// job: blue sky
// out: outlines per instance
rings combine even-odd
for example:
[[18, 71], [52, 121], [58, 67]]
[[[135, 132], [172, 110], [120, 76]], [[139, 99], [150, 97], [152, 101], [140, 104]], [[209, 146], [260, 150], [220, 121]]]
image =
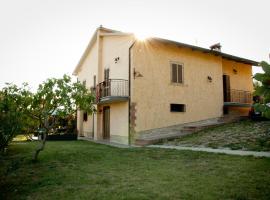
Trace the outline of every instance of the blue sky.
[[84, 0], [0, 0], [0, 88], [7, 82], [13, 82], [17, 84], [28, 82], [34, 88], [48, 77], [61, 77], [64, 73], [71, 74], [96, 28], [101, 24], [105, 27], [128, 32], [133, 32], [139, 35], [156, 36], [208, 48], [212, 44], [218, 42], [222, 43], [222, 51], [231, 54], [259, 61], [264, 60], [269, 61], [270, 45], [270, 37], [269, 16], [270, 0], [259, 0], [255, 1], [249, 0], [206, 0], [202, 1], [188, 0], [133, 0], [118, 0], [110, 1], [100, 0], [96, 1]]

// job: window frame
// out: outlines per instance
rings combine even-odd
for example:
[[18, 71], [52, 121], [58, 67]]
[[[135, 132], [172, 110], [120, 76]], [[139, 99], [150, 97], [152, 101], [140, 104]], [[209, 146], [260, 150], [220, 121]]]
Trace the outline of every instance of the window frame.
[[[184, 85], [184, 64], [182, 62], [174, 61], [170, 61], [170, 83], [176, 85]], [[177, 66], [177, 82], [174, 82], [173, 81], [173, 64], [176, 64]], [[182, 67], [182, 82], [178, 82], [179, 80], [178, 75], [178, 66], [181, 65]]]

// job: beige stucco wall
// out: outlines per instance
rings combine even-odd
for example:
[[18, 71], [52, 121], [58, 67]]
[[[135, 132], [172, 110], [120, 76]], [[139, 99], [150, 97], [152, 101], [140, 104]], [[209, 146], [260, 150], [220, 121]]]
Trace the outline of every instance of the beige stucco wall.
[[[110, 78], [113, 79], [123, 79], [128, 80], [129, 77], [128, 70], [129, 59], [128, 54], [128, 50], [133, 41], [133, 36], [105, 36], [104, 38], [103, 36], [102, 57], [102, 64], [103, 68], [103, 72], [104, 68], [109, 68], [110, 70]], [[115, 64], [115, 58], [116, 58], [119, 57], [119, 61]], [[104, 75], [102, 72], [102, 76], [104, 80]]]
[[81, 82], [86, 81], [86, 87], [89, 88], [93, 86], [93, 79], [94, 75], [97, 75], [98, 67], [98, 54], [97, 43], [94, 43], [94, 44], [85, 60], [84, 61], [82, 65], [78, 74], [78, 80]]
[[[223, 74], [229, 75], [230, 77], [230, 85], [231, 89], [242, 90], [249, 91], [253, 91], [252, 72], [252, 66], [250, 65], [237, 62], [224, 59], [222, 59], [222, 64]], [[234, 73], [233, 70], [234, 68], [237, 72], [238, 73]]]
[[[144, 76], [140, 78], [132, 79], [132, 88], [131, 101], [136, 104], [136, 122], [135, 132], [184, 123], [198, 121], [206, 119], [220, 117], [222, 114], [223, 101], [222, 80], [222, 66], [221, 57], [211, 55], [185, 48], [181, 48], [171, 45], [167, 45], [155, 42], [142, 42], [136, 44], [132, 51], [132, 67]], [[182, 63], [184, 67], [184, 84], [177, 85], [171, 83], [171, 71], [170, 62], [175, 62]], [[170, 103], [186, 104], [186, 112], [182, 113], [176, 113], [170, 112]], [[211, 76], [213, 80], [211, 83], [207, 80], [207, 76]]]
[[[97, 37], [93, 45], [82, 64], [78, 73], [78, 79], [82, 82], [86, 79], [86, 86], [89, 88], [93, 86], [93, 76], [96, 75], [96, 79], [97, 83], [104, 81], [104, 69], [109, 67], [110, 71], [110, 79], [123, 79], [128, 80], [129, 76], [128, 72], [129, 57], [128, 50], [133, 41], [133, 35], [124, 35], [118, 36], [114, 34], [110, 35], [108, 32], [100, 30], [97, 34]], [[110, 115], [111, 125], [110, 129], [111, 133], [111, 139], [116, 142], [127, 143], [128, 139], [128, 102], [120, 103], [113, 103], [109, 105], [111, 109]], [[94, 119], [89, 114], [87, 122], [82, 122], [82, 115], [80, 112], [78, 115], [78, 130], [85, 136], [91, 136], [94, 128], [94, 137], [96, 139], [102, 139], [103, 125], [103, 118], [102, 113], [98, 110], [102, 110], [103, 105], [98, 105], [97, 108], [98, 112], [94, 115]], [[119, 56], [119, 61], [115, 64], [115, 58]], [[94, 127], [93, 126], [93, 120], [94, 120]]]
[[[98, 55], [98, 52], [97, 43], [94, 43], [93, 47], [92, 47], [82, 65], [78, 74], [78, 80], [81, 82], [86, 81], [86, 86], [89, 90], [93, 85], [93, 79], [94, 75], [97, 75], [98, 65], [97, 59]], [[92, 115], [88, 115], [88, 119], [85, 123], [85, 121], [82, 122], [83, 118], [82, 115], [82, 111], [79, 111], [77, 115], [81, 117], [78, 119], [77, 128], [79, 131], [79, 133], [87, 137], [88, 137], [92, 136], [93, 132], [93, 122]]]
[[[110, 79], [123, 79], [128, 80], [129, 76], [129, 57], [128, 50], [133, 41], [133, 35], [121, 36], [111, 35], [102, 36], [102, 38], [100, 41], [100, 51], [101, 55], [100, 60], [100, 66], [99, 73], [100, 81], [104, 81], [104, 69], [109, 67], [110, 71]], [[128, 102], [122, 102], [118, 103], [112, 103], [105, 106], [110, 106], [110, 140], [114, 142], [124, 143], [127, 144], [128, 142]], [[102, 139], [103, 127], [103, 118], [102, 113], [97, 113], [97, 129], [98, 139]], [[119, 61], [115, 62], [115, 58], [119, 57]], [[101, 105], [97, 107], [102, 110], [103, 105]]]
[[128, 134], [128, 102], [118, 102], [120, 103], [116, 103], [110, 104], [110, 125], [111, 123], [110, 129], [111, 127], [110, 131], [111, 135], [126, 136], [127, 138]]
[[[110, 108], [110, 140], [113, 142], [128, 144], [128, 123], [129, 119], [128, 114], [129, 116], [128, 109], [128, 103], [127, 101], [125, 102], [121, 102], [108, 104], [100, 106], [99, 105], [99, 110], [102, 111], [104, 106], [109, 106]], [[98, 114], [100, 118], [100, 129], [99, 136], [100, 140], [102, 138], [103, 128], [103, 112], [98, 113]]]

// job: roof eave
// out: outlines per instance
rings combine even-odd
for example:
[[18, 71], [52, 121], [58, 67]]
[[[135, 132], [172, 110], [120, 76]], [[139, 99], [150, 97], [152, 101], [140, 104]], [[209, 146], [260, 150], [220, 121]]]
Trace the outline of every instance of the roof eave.
[[193, 50], [197, 50], [202, 52], [205, 53], [210, 53], [215, 55], [220, 56], [223, 58], [236, 61], [237, 62], [239, 62], [252, 65], [253, 66], [258, 66], [259, 64], [259, 62], [244, 58], [232, 55], [217, 51], [208, 49], [205, 48], [192, 45], [178, 42], [171, 40], [169, 40], [161, 38], [153, 37], [154, 38], [149, 38], [149, 40], [156, 40], [162, 42], [168, 43], [183, 47], [189, 48]]

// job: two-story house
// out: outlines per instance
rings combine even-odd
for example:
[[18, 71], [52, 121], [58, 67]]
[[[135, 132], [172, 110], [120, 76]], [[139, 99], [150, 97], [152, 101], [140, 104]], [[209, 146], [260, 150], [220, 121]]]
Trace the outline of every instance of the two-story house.
[[145, 40], [138, 40], [133, 33], [125, 33], [105, 28], [98, 27], [75, 69], [73, 74], [77, 76], [79, 81], [83, 83], [96, 94], [96, 104], [97, 112], [91, 115], [78, 110], [77, 121], [77, 127], [80, 135], [98, 140], [107, 140], [125, 144], [129, 144], [144, 131], [193, 122], [217, 118], [227, 115], [247, 115], [252, 102], [253, 85], [252, 80], [252, 66], [258, 66], [257, 62], [247, 59], [227, 54], [221, 52], [219, 43], [208, 49], [159, 38], [149, 38]]

